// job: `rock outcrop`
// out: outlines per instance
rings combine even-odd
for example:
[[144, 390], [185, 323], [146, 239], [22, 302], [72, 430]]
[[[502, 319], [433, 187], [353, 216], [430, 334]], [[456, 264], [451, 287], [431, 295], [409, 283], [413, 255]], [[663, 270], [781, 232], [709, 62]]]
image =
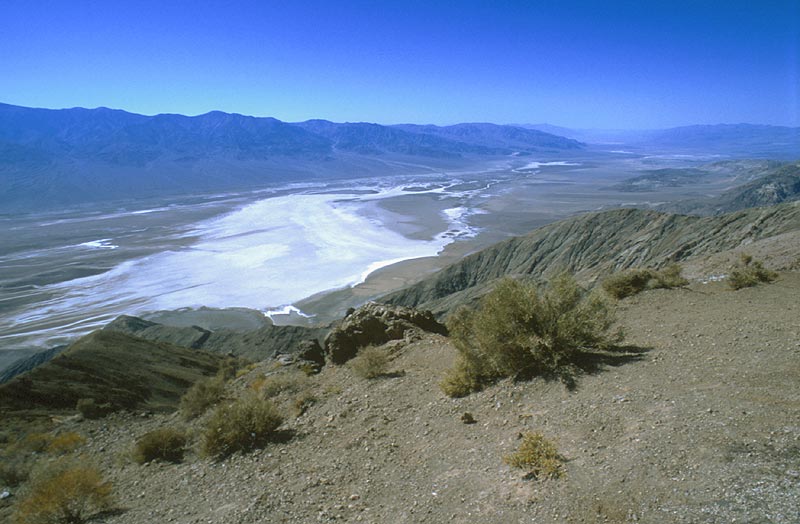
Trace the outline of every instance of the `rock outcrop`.
[[392, 340], [405, 339], [409, 341], [414, 340], [423, 332], [446, 334], [446, 327], [438, 322], [430, 311], [422, 311], [402, 306], [386, 305], [371, 302], [353, 311], [334, 327], [325, 339], [325, 352], [328, 360], [335, 364], [341, 364], [354, 357], [360, 348], [372, 345], [380, 345]]

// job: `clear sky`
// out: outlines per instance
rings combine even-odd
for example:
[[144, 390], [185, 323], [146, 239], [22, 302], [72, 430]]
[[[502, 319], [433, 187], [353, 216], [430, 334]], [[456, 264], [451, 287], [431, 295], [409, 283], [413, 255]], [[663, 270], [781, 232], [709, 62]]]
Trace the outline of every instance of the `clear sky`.
[[700, 123], [755, 123], [800, 126], [800, 0], [677, 0], [383, 1], [306, 1], [100, 0], [94, 1], [0, 0], [0, 102], [46, 108], [107, 106], [145, 114], [169, 112], [193, 115], [215, 110], [298, 121], [316, 117], [337, 121], [405, 122], [445, 124], [469, 121], [505, 123], [548, 123], [572, 127], [617, 128], [655, 128]]

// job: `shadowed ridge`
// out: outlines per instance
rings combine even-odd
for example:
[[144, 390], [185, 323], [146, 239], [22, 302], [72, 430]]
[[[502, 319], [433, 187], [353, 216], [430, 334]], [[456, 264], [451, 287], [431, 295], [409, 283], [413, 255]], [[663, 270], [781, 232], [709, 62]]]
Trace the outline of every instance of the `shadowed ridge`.
[[109, 403], [116, 408], [134, 409], [167, 410], [176, 408], [181, 395], [198, 379], [215, 373], [224, 357], [202, 351], [192, 350], [162, 343], [154, 343], [122, 333], [100, 330], [83, 337], [50, 361], [0, 386], [0, 411], [73, 410], [80, 398], [93, 398], [99, 403]]
[[438, 314], [446, 313], [459, 305], [472, 302], [486, 291], [486, 287], [498, 277], [524, 275], [536, 278], [549, 278], [564, 270], [575, 273], [580, 280], [591, 281], [622, 269], [650, 266], [658, 267], [670, 262], [678, 262], [692, 257], [733, 249], [754, 241], [800, 229], [800, 205], [792, 203], [765, 208], [758, 208], [712, 217], [685, 216], [638, 209], [620, 209], [577, 216], [542, 227], [525, 236], [512, 238], [471, 255], [418, 283], [386, 296], [383, 300], [393, 304], [429, 309]]

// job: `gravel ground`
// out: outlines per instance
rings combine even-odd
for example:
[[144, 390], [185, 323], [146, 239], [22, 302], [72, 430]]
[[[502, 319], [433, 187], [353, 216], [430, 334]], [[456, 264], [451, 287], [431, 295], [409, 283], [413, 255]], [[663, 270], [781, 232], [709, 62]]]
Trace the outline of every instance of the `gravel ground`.
[[[302, 415], [285, 423], [294, 436], [286, 442], [216, 462], [191, 453], [182, 464], [136, 465], [126, 458], [135, 438], [156, 427], [183, 425], [178, 415], [117, 415], [101, 421], [65, 421], [62, 428], [77, 431], [89, 438], [81, 452], [98, 464], [114, 485], [117, 511], [97, 518], [96, 522], [119, 524], [163, 522], [196, 523], [317, 522], [543, 522], [650, 522], [654, 523], [731, 522], [797, 523], [800, 507], [800, 273], [784, 272], [775, 284], [732, 292], [723, 283], [695, 284], [684, 290], [654, 290], [620, 302], [620, 321], [627, 333], [627, 351], [599, 358], [595, 370], [578, 376], [573, 390], [556, 381], [504, 382], [463, 399], [448, 399], [438, 388], [438, 382], [456, 355], [446, 338], [433, 335], [393, 350], [392, 376], [371, 380], [359, 378], [347, 367], [329, 367], [308, 382], [317, 400]], [[518, 446], [520, 431], [539, 430], [556, 443], [565, 460], [566, 476], [557, 480], [527, 480], [501, 460]], [[238, 387], [273, 368], [265, 362], [240, 379]], [[468, 411], [477, 423], [465, 425], [460, 418]], [[0, 520], [10, 512], [0, 508]], [[188, 428], [198, 430], [202, 419]]]

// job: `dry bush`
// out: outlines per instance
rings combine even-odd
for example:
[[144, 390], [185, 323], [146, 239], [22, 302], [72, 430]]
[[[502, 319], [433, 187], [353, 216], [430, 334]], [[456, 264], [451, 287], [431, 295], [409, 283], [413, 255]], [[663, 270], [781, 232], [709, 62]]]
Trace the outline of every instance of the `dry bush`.
[[32, 457], [19, 453], [8, 452], [0, 456], [0, 486], [9, 487], [14, 487], [27, 481], [29, 477], [33, 462]]
[[448, 319], [448, 327], [453, 344], [459, 352], [459, 361], [445, 378], [442, 387], [446, 394], [464, 395], [467, 389], [474, 391], [498, 377], [526, 377], [551, 374], [563, 368], [582, 350], [607, 348], [620, 340], [621, 334], [609, 332], [613, 321], [613, 313], [606, 301], [596, 294], [587, 295], [569, 275], [560, 275], [543, 292], [532, 285], [509, 279], [501, 280], [493, 291], [482, 298], [479, 310], [461, 308]]
[[620, 299], [635, 295], [649, 289], [668, 289], [685, 286], [689, 281], [682, 277], [682, 267], [678, 264], [671, 264], [662, 270], [646, 269], [632, 269], [616, 273], [605, 279], [602, 283], [602, 288], [613, 298]]
[[734, 290], [738, 290], [747, 287], [752, 287], [762, 283], [770, 283], [777, 279], [778, 275], [776, 272], [764, 268], [762, 261], [753, 260], [752, 256], [746, 254], [742, 254], [740, 263], [738, 267], [731, 271], [728, 280], [729, 286]]
[[180, 400], [180, 412], [187, 421], [203, 414], [212, 406], [218, 403], [223, 396], [225, 384], [223, 380], [219, 377], [200, 379], [189, 388]]
[[439, 385], [441, 389], [447, 396], [455, 398], [464, 397], [475, 391], [479, 391], [482, 387], [484, 383], [492, 378], [490, 375], [482, 374], [479, 368], [472, 367], [467, 363], [463, 357], [460, 357], [455, 366], [447, 371]]
[[530, 477], [540, 479], [561, 477], [564, 473], [562, 464], [563, 460], [553, 442], [545, 438], [541, 433], [525, 432], [522, 436], [522, 441], [517, 451], [503, 457], [504, 462], [513, 467], [525, 470]]
[[387, 351], [374, 346], [368, 346], [359, 350], [357, 355], [348, 362], [348, 366], [359, 376], [363, 378], [370, 379], [376, 378], [386, 374], [389, 366], [389, 356]]
[[311, 387], [311, 380], [306, 374], [300, 371], [286, 371], [288, 372], [276, 373], [268, 376], [255, 379], [250, 387], [259, 392], [266, 398], [271, 398], [283, 393], [294, 394], [303, 392]]
[[310, 391], [305, 391], [296, 395], [294, 399], [292, 404], [294, 411], [295, 416], [299, 417], [305, 413], [307, 409], [317, 401], [317, 397]]
[[47, 433], [29, 433], [19, 440], [13, 445], [13, 449], [19, 452], [40, 453], [46, 452], [54, 438], [53, 434]]
[[680, 264], [674, 263], [658, 271], [654, 271], [653, 276], [653, 280], [650, 284], [652, 288], [659, 288], [670, 289], [678, 287], [682, 287], [688, 285], [689, 281], [682, 276], [682, 267]]
[[224, 383], [236, 377], [239, 369], [243, 363], [238, 359], [234, 357], [229, 357], [221, 362], [216, 375], [217, 378]]
[[14, 521], [18, 524], [77, 524], [85, 522], [91, 515], [108, 508], [111, 503], [111, 485], [105, 481], [99, 471], [91, 466], [78, 464], [74, 461], [58, 461], [47, 465], [33, 477], [26, 494], [17, 505], [14, 515]]
[[217, 407], [208, 420], [203, 436], [202, 451], [206, 456], [223, 457], [238, 451], [246, 451], [262, 447], [274, 438], [277, 430], [283, 419], [275, 405], [270, 401], [259, 398], [255, 395], [251, 394], [230, 403], [223, 404]]
[[135, 462], [142, 464], [155, 460], [159, 460], [176, 463], [182, 460], [185, 452], [187, 441], [187, 437], [184, 431], [174, 428], [162, 428], [148, 432], [137, 440], [132, 453], [132, 457]]
[[76, 406], [77, 411], [86, 419], [99, 419], [109, 414], [114, 410], [113, 406], [109, 403], [98, 404], [94, 398], [82, 398], [77, 401]]
[[64, 454], [69, 453], [81, 446], [86, 442], [86, 438], [79, 434], [74, 432], [66, 432], [55, 436], [50, 441], [47, 447], [46, 452], [53, 454]]

